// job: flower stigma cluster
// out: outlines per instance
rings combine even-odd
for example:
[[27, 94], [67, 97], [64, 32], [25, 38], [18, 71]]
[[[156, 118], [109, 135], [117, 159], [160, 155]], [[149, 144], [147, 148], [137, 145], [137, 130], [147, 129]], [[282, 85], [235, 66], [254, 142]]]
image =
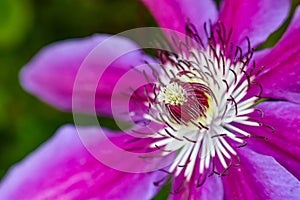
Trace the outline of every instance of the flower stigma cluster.
[[158, 96], [158, 100], [161, 102], [165, 102], [166, 104], [170, 104], [175, 106], [179, 106], [184, 104], [187, 101], [186, 96], [186, 91], [178, 84], [173, 82], [173, 83], [168, 84], [164, 89], [164, 90], [160, 92]]

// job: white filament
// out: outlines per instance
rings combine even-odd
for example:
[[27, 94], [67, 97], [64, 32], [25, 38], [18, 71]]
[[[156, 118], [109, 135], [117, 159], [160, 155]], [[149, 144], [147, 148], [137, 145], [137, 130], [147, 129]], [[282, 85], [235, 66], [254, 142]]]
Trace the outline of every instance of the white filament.
[[[166, 86], [160, 86], [161, 90], [155, 103], [156, 112], [160, 113], [160, 117], [154, 118], [149, 113], [146, 117], [160, 123], [164, 122], [177, 129], [168, 128], [168, 130], [174, 137], [164, 134], [166, 136], [159, 141], [152, 143], [151, 147], [158, 147], [166, 150], [163, 155], [169, 154], [168, 152], [179, 150], [178, 155], [169, 169], [172, 172], [177, 176], [184, 170], [184, 175], [189, 182], [196, 169], [201, 174], [210, 168], [213, 159], [217, 159], [225, 169], [229, 166], [228, 162], [232, 157], [238, 154], [227, 140], [231, 140], [242, 145], [245, 141], [237, 136], [249, 137], [251, 134], [231, 124], [232, 122], [252, 126], [259, 126], [257, 122], [250, 121], [246, 115], [254, 111], [252, 107], [258, 98], [254, 97], [244, 100], [242, 100], [245, 96], [247, 92], [248, 80], [243, 78], [245, 75], [242, 69], [246, 70], [248, 66], [244, 66], [242, 62], [232, 63], [228, 58], [220, 59], [220, 49], [217, 45], [215, 52], [209, 49], [205, 50], [192, 50], [193, 53], [187, 56], [183, 54], [180, 58], [173, 58], [179, 60], [188, 60], [193, 66], [181, 66], [185, 69], [180, 69], [192, 72], [193, 76], [186, 76], [184, 75], [175, 77], [182, 82], [191, 82], [204, 84], [209, 87], [214, 95], [214, 100], [209, 99], [209, 108], [206, 112], [206, 117], [199, 117], [199, 120], [194, 122], [180, 125], [176, 124], [170, 117], [164, 108], [164, 104], [181, 105], [187, 101], [186, 92], [179, 84], [173, 82], [169, 84], [166, 80], [180, 72], [179, 69], [173, 67], [171, 64], [165, 64], [165, 69], [161, 71], [161, 78]], [[196, 126], [198, 122], [205, 125], [207, 129]], [[152, 136], [158, 138], [163, 137], [160, 135]], [[250, 81], [254, 78], [250, 76]], [[198, 165], [198, 169], [194, 168]]]

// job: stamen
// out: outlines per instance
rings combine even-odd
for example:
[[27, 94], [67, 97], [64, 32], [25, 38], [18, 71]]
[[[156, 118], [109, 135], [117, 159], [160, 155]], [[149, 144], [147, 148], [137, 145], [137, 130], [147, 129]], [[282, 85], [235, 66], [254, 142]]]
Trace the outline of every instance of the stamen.
[[[179, 52], [160, 51], [159, 55], [162, 61], [158, 67], [148, 64], [157, 82], [149, 87], [144, 87], [144, 98], [136, 97], [136, 99], [145, 99], [148, 110], [145, 114], [145, 118], [163, 125], [163, 128], [151, 136], [156, 140], [149, 147], [161, 150], [163, 156], [167, 155], [174, 151], [179, 151], [169, 170], [170, 174], [178, 176], [182, 173], [187, 183], [193, 177], [195, 170], [199, 172], [197, 187], [202, 186], [208, 175], [217, 174], [222, 177], [229, 173], [229, 168], [241, 163], [235, 148], [241, 148], [247, 145], [247, 139], [256, 138], [267, 140], [265, 136], [255, 135], [244, 130], [243, 126], [266, 127], [273, 132], [274, 128], [250, 117], [250, 113], [259, 112], [262, 119], [264, 114], [261, 110], [253, 107], [260, 98], [263, 90], [262, 86], [255, 81], [255, 77], [261, 72], [262, 68], [256, 70], [256, 63], [252, 60], [254, 51], [247, 36], [245, 40], [247, 46], [245, 50], [238, 46], [234, 46], [230, 40], [233, 30], [231, 29], [227, 32], [223, 22], [218, 22], [215, 27], [210, 23], [204, 23], [204, 31], [207, 38], [200, 38], [194, 25], [189, 23], [185, 26], [187, 34], [185, 41], [180, 41], [176, 35], [171, 37], [174, 47]], [[247, 98], [247, 93], [253, 87], [259, 87], [258, 95]], [[179, 192], [184, 185], [180, 186], [174, 192]], [[147, 74], [143, 72], [148, 80]], [[163, 181], [159, 180], [157, 184]]]

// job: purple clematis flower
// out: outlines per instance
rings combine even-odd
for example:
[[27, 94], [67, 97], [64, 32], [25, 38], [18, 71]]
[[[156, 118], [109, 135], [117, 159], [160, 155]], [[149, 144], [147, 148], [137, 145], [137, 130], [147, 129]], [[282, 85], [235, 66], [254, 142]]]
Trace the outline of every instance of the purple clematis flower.
[[[154, 122], [157, 131], [147, 138], [136, 139], [121, 132], [104, 129], [105, 134], [115, 144], [124, 149], [139, 152], [158, 149], [162, 158], [167, 157], [173, 161], [165, 169], [144, 173], [131, 173], [118, 171], [103, 164], [90, 154], [80, 140], [75, 127], [70, 124], [60, 128], [53, 138], [24, 160], [11, 169], [0, 185], [0, 199], [152, 199], [169, 177], [172, 176], [172, 189], [168, 199], [299, 199], [300, 195], [300, 147], [300, 58], [300, 7], [296, 9], [295, 14], [287, 30], [278, 43], [272, 48], [257, 52], [252, 51], [285, 21], [290, 9], [290, 0], [256, 0], [250, 1], [222, 0], [219, 13], [213, 1], [142, 0], [153, 14], [160, 26], [185, 33], [193, 40], [185, 43], [172, 43], [177, 50], [177, 55], [162, 50], [158, 67], [151, 66], [152, 73], [145, 75], [154, 80], [154, 84], [150, 83], [141, 90], [135, 92], [131, 102], [135, 106], [131, 106], [132, 117], [139, 122], [144, 121], [145, 129], [149, 128], [146, 121]], [[50, 104], [67, 111], [72, 110], [73, 86], [79, 69], [84, 60], [95, 47], [111, 36], [105, 35], [96, 35], [88, 38], [69, 40], [46, 47], [21, 71], [21, 80], [24, 88]], [[95, 107], [98, 114], [112, 116], [111, 97], [114, 87], [120, 78], [134, 66], [157, 61], [139, 51], [135, 51], [124, 55], [113, 62], [102, 76], [95, 95]], [[106, 148], [104, 140], [93, 140], [97, 137], [98, 127], [79, 127], [80, 131], [88, 133], [86, 143], [93, 148], [93, 152], [104, 152], [108, 159], [113, 158], [126, 164], [132, 161], [117, 155]], [[91, 71], [84, 74], [84, 82], [79, 89], [83, 94], [76, 101], [81, 106], [78, 111], [88, 111], [86, 104], [89, 92], [89, 84], [99, 78], [97, 74]], [[118, 51], [118, 47], [139, 48], [136, 44], [125, 38], [117, 37], [107, 45], [106, 56], [97, 58], [104, 62]], [[117, 100], [120, 108], [129, 106], [121, 96]], [[150, 163], [145, 162], [139, 169], [147, 168]], [[139, 79], [143, 75], [133, 77]]]

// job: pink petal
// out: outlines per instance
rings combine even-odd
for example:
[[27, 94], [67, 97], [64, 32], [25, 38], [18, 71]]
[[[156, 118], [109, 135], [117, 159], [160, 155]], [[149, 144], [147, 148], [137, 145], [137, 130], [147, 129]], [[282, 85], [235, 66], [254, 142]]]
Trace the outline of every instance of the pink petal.
[[206, 200], [210, 199], [219, 200], [223, 200], [224, 193], [223, 189], [223, 185], [220, 177], [214, 175], [206, 178], [204, 184], [199, 187], [197, 187], [197, 183], [199, 183], [198, 179], [199, 177], [199, 162], [196, 162], [196, 166], [195, 166], [193, 174], [190, 181], [186, 183], [186, 179], [183, 172], [177, 177], [174, 177], [173, 183], [172, 192], [169, 196], [169, 199], [172, 200], [190, 199], [193, 200]]
[[[93, 109], [96, 105], [96, 111], [101, 114], [111, 115], [111, 94], [114, 86], [121, 76], [134, 66], [144, 64], [144, 60], [149, 59], [140, 52], [136, 50], [140, 48], [134, 43], [128, 39], [116, 36], [112, 39], [106, 40], [112, 36], [106, 35], [96, 35], [87, 38], [79, 39], [74, 39], [56, 43], [48, 46], [43, 49], [33, 58], [31, 62], [26, 65], [21, 72], [21, 81], [24, 88], [46, 102], [63, 110], [70, 111], [72, 108], [72, 102], [73, 88], [76, 77], [83, 61], [94, 48], [101, 43], [106, 42], [105, 50], [106, 54], [97, 58], [97, 67], [92, 66], [87, 68], [86, 74], [79, 76], [84, 83], [77, 88], [82, 94], [76, 97], [77, 105], [76, 110], [89, 112], [88, 107], [86, 104], [88, 98], [93, 98]], [[108, 63], [109, 67], [103, 64], [101, 64], [110, 59], [115, 55], [122, 52], [123, 49], [129, 49], [133, 51], [114, 59], [112, 63]], [[90, 91], [93, 84], [97, 86], [98, 80], [100, 76], [98, 69], [106, 70], [102, 77], [97, 91]], [[139, 79], [140, 76], [136, 76], [135, 79]], [[120, 99], [120, 106], [123, 100]], [[93, 92], [94, 97], [90, 95]]]
[[270, 156], [264, 156], [256, 153], [246, 148], [242, 148], [238, 153], [241, 159], [241, 163], [239, 167], [232, 166], [229, 171], [227, 176], [223, 177], [223, 181], [225, 192], [225, 199], [245, 199], [249, 200], [256, 199], [270, 199], [274, 200], [293, 199], [299, 199], [300, 193], [300, 182]]
[[[154, 186], [154, 182], [161, 180], [162, 172], [152, 172], [141, 174], [138, 173], [134, 174], [117, 171], [102, 164], [91, 155], [82, 144], [74, 126], [63, 126], [53, 138], [24, 160], [12, 168], [2, 182], [0, 186], [0, 199], [4, 200], [21, 199], [120, 199], [151, 199], [157, 192], [160, 187]], [[128, 140], [129, 137], [117, 132], [104, 131], [109, 137], [120, 142]], [[93, 132], [95, 128], [83, 128], [84, 130]], [[99, 143], [97, 147], [99, 151], [105, 151]], [[125, 159], [118, 162], [131, 162]], [[112, 158], [116, 155], [109, 155]]]
[[149, 9], [159, 24], [162, 28], [166, 28], [178, 31], [186, 34], [185, 28], [185, 24], [186, 25], [188, 21], [194, 24], [197, 28], [199, 32], [200, 36], [204, 37], [204, 31], [203, 27], [204, 23], [210, 21], [215, 22], [217, 18], [217, 9], [214, 1], [208, 0], [196, 1], [198, 0], [187, 0], [183, 1], [179, 0], [161, 0], [157, 1], [153, 0], [142, 0]]
[[268, 137], [268, 142], [262, 139], [258, 139], [252, 138], [248, 139], [248, 145], [254, 150], [260, 153], [272, 156], [283, 166], [288, 170], [295, 176], [300, 179], [300, 173], [298, 169], [300, 168], [300, 128], [300, 105], [286, 102], [275, 101], [277, 102], [263, 102], [256, 107], [260, 109], [264, 112], [264, 118], [262, 122], [267, 125], [272, 126], [275, 130], [273, 134], [270, 128], [264, 127], [256, 127], [258, 128], [250, 127], [244, 127], [251, 133]]
[[280, 27], [288, 16], [291, 4], [290, 0], [279, 0], [275, 1], [271, 0], [256, 0], [252, 1], [242, 0], [224, 0], [221, 5], [220, 19], [228, 30], [228, 32], [231, 27], [233, 30], [231, 39], [233, 43], [242, 47], [242, 49], [246, 49], [247, 45], [246, 36], [248, 36], [250, 40], [253, 47], [256, 47], [267, 39], [270, 34]]
[[266, 66], [266, 72], [260, 76], [257, 80], [263, 87], [263, 96], [272, 98], [281, 99], [285, 99], [293, 102], [300, 103], [300, 41], [300, 7], [298, 7], [296, 11], [293, 19], [288, 29], [282, 38], [269, 54], [262, 58], [257, 60], [257, 66]]

